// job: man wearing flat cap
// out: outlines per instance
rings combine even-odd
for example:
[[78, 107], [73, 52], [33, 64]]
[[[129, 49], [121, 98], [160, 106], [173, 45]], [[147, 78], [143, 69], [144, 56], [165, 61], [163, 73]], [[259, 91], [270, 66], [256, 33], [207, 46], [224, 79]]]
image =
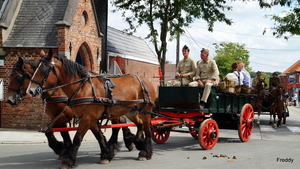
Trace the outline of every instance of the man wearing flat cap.
[[189, 53], [190, 51], [188, 47], [188, 46], [185, 45], [182, 49], [182, 53], [184, 57], [182, 60], [180, 60], [177, 66], [175, 76], [176, 80], [169, 81], [165, 84], [168, 86], [186, 86], [192, 81], [195, 74], [196, 64], [196, 63], [193, 59], [189, 57]]
[[273, 91], [272, 90], [277, 88], [277, 87], [281, 86], [281, 83], [280, 78], [279, 78], [277, 73], [275, 71], [272, 75], [272, 76], [269, 80], [269, 91]]
[[252, 86], [254, 89], [261, 78], [262, 80], [261, 76], [261, 72], [259, 71], [255, 74], [257, 75], [252, 81]]
[[197, 67], [195, 77], [195, 81], [191, 82], [189, 85], [189, 86], [194, 87], [198, 87], [205, 88], [201, 97], [200, 108], [204, 108], [210, 93], [211, 89], [212, 86], [218, 84], [219, 80], [219, 72], [218, 67], [215, 61], [207, 56], [209, 56], [209, 50], [202, 48], [200, 56], [201, 58], [201, 60], [197, 62]]

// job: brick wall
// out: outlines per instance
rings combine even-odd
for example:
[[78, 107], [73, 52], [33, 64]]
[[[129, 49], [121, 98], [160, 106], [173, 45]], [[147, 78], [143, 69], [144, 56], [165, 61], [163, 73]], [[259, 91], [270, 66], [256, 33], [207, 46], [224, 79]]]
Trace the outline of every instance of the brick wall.
[[[72, 45], [72, 50], [70, 60], [75, 61], [78, 50], [81, 51], [82, 60], [84, 65], [87, 69], [95, 72], [99, 72], [99, 56], [101, 59], [101, 37], [99, 37], [98, 28], [97, 28], [91, 2], [84, 0], [80, 0], [71, 27], [59, 26], [58, 29], [58, 49], [54, 49], [54, 54], [57, 55], [59, 51], [69, 52], [69, 46]], [[16, 128], [35, 129], [39, 129], [50, 123], [50, 118], [44, 114], [44, 108], [42, 104], [42, 100], [38, 98], [28, 98], [19, 105], [17, 106], [12, 106], [1, 101], [1, 128]], [[18, 60], [18, 56], [22, 56], [24, 60], [39, 61], [40, 57], [39, 55], [40, 49], [28, 48], [5, 48], [6, 55], [5, 60], [5, 66], [0, 67], [0, 78], [4, 78], [4, 97], [9, 83], [9, 77], [14, 63]], [[82, 21], [83, 13], [85, 13], [87, 17], [85, 25]], [[0, 47], [2, 47], [2, 30], [0, 36], [1, 42]]]
[[134, 60], [124, 59], [125, 61], [125, 72], [128, 73], [132, 73], [136, 74], [140, 76], [143, 76], [149, 79], [153, 84], [156, 89], [159, 85], [159, 81], [158, 70], [159, 65], [152, 64], [144, 62]]
[[[70, 60], [75, 61], [76, 57], [78, 51], [81, 51], [82, 60], [86, 68], [90, 71], [99, 72], [99, 63], [98, 58], [101, 57], [101, 43], [102, 39], [99, 36], [98, 29], [96, 24], [95, 15], [92, 6], [91, 1], [80, 0], [73, 21], [72, 26], [68, 29], [66, 37], [66, 44], [72, 44], [72, 51], [71, 55]], [[86, 22], [82, 22], [85, 15]]]
[[[44, 126], [51, 120], [44, 112], [44, 108], [42, 102], [42, 100], [38, 98], [34, 98], [26, 97], [26, 99], [22, 101], [22, 103], [16, 106], [12, 106], [4, 102], [5, 101], [1, 102], [1, 128], [16, 128], [35, 129], [39, 129]], [[3, 78], [4, 82], [4, 97], [7, 90], [9, 83], [9, 76], [12, 70], [13, 65], [18, 61], [18, 57], [22, 57], [24, 60], [39, 61], [40, 57], [39, 55], [40, 49], [24, 48], [6, 48], [5, 51], [7, 55], [5, 58], [5, 66], [0, 68], [0, 78]]]

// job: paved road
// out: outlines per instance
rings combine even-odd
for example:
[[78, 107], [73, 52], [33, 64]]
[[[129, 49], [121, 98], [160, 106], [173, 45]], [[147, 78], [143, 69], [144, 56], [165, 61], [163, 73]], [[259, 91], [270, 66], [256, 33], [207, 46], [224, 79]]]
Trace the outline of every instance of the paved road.
[[[77, 161], [78, 169], [85, 169], [102, 168], [117, 169], [122, 168], [126, 169], [139, 168], [149, 169], [156, 168], [178, 169], [213, 168], [223, 168], [227, 169], [242, 168], [293, 168], [298, 169], [300, 164], [299, 146], [300, 134], [300, 109], [297, 107], [289, 107], [291, 112], [286, 124], [276, 130], [268, 126], [269, 115], [261, 115], [261, 126], [255, 126], [253, 134], [250, 140], [245, 143], [241, 143], [236, 130], [220, 130], [220, 135], [219, 140], [215, 147], [211, 150], [202, 150], [197, 141], [188, 134], [184, 133], [171, 133], [169, 140], [163, 144], [157, 144], [153, 143], [154, 149], [153, 159], [144, 162], [136, 161], [138, 152], [135, 148], [131, 153], [127, 151], [123, 145], [111, 163], [106, 165], [98, 164], [99, 160], [99, 147], [91, 135], [87, 134], [79, 150]], [[0, 129], [0, 159], [0, 168], [8, 169], [27, 168], [33, 169], [50, 168], [58, 168], [60, 162], [57, 157], [48, 147], [43, 134], [35, 131], [15, 131]], [[109, 130], [107, 130], [106, 135], [110, 135]], [[232, 159], [234, 155], [237, 159]], [[219, 157], [223, 155], [228, 157]]]

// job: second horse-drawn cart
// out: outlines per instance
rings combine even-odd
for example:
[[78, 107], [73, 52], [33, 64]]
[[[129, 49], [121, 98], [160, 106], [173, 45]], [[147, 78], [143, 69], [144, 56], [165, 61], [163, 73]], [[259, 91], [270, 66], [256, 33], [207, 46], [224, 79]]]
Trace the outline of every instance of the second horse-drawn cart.
[[218, 140], [219, 133], [219, 129], [234, 129], [238, 130], [238, 134], [241, 141], [245, 142], [250, 139], [254, 126], [254, 111], [251, 105], [252, 94], [218, 92], [217, 87], [212, 87], [210, 95], [208, 99], [208, 107], [203, 109], [200, 108], [200, 100], [203, 90], [202, 88], [196, 87], [159, 87], [159, 95], [158, 100], [159, 112], [159, 116], [155, 117], [152, 121], [161, 121], [157, 124], [153, 125], [152, 138], [156, 143], [164, 143], [169, 137], [171, 131], [178, 131], [185, 132], [182, 130], [172, 130], [176, 126], [182, 126], [184, 125], [189, 128], [188, 132], [195, 138], [199, 139], [200, 146], [204, 149], [210, 149], [214, 147]]

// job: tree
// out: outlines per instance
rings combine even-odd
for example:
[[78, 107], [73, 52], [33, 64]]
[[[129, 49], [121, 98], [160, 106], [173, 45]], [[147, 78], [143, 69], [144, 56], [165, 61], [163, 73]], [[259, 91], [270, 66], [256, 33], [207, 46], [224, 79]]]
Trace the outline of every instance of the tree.
[[134, 32], [142, 25], [147, 25], [149, 28], [149, 33], [146, 38], [150, 39], [154, 46], [154, 48], [164, 77], [165, 71], [165, 66], [167, 47], [167, 37], [171, 40], [181, 35], [184, 31], [184, 27], [187, 27], [197, 19], [201, 19], [205, 20], [208, 24], [208, 30], [212, 31], [215, 22], [224, 22], [229, 25], [232, 25], [232, 20], [226, 17], [224, 13], [227, 10], [231, 10], [232, 7], [226, 5], [226, 1], [222, 0], [211, 0], [207, 1], [191, 0], [122, 0], [112, 0], [111, 3], [115, 6], [117, 11], [123, 11], [122, 15], [125, 19], [125, 20], [129, 25], [129, 29], [126, 30]]
[[[273, 0], [270, 2], [266, 0], [260, 0], [260, 6], [263, 8], [270, 8], [274, 6], [285, 6], [289, 10], [283, 11], [281, 15], [269, 15], [269, 16], [275, 23], [275, 27], [271, 28], [273, 31], [273, 35], [280, 39], [283, 35], [285, 39], [288, 39], [290, 35], [291, 36], [296, 35], [300, 35], [300, 0]], [[267, 32], [265, 28], [264, 33]]]
[[231, 72], [231, 64], [235, 62], [236, 61], [243, 61], [244, 65], [245, 65], [245, 69], [249, 72], [251, 71], [251, 67], [249, 67], [250, 62], [249, 61], [249, 56], [250, 58], [249, 51], [245, 49], [245, 44], [241, 44], [229, 42], [230, 43], [224, 42], [223, 42], [218, 45], [216, 45], [216, 51], [215, 51], [217, 55], [213, 58], [216, 62], [218, 66], [220, 73], [220, 78], [226, 77], [227, 73]]

